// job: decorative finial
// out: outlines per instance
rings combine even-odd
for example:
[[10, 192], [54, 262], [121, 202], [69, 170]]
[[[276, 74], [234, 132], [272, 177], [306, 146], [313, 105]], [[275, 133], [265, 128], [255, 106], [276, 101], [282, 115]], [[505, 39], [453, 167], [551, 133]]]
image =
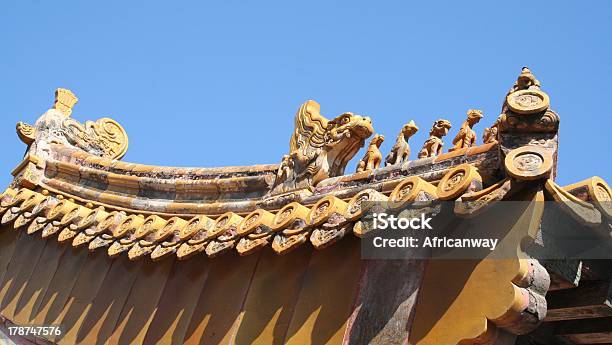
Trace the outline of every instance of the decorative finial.
[[521, 90], [540, 90], [540, 83], [532, 73], [528, 67], [523, 67], [520, 74], [517, 79], [517, 80], [509, 92], [510, 93], [515, 92]]
[[346, 112], [330, 120], [324, 117], [320, 112], [320, 106], [317, 102], [310, 100], [303, 104], [297, 112], [294, 120], [295, 128], [290, 141], [290, 152], [283, 157], [273, 185], [268, 195], [272, 197], [298, 190], [305, 193], [311, 193], [311, 188], [324, 179], [343, 175], [346, 166], [373, 133], [372, 120], [368, 117]]
[[382, 161], [382, 154], [379, 148], [386, 138], [383, 135], [377, 134], [371, 140], [366, 152], [364, 156], [358, 164], [356, 172], [360, 172], [373, 170], [379, 168]]
[[507, 113], [508, 108], [513, 112], [520, 114], [527, 115], [541, 112], [548, 108], [550, 103], [548, 95], [540, 90], [540, 82], [537, 80], [528, 67], [523, 67], [521, 73], [507, 95], [506, 100], [502, 109], [502, 113]]
[[387, 166], [392, 165], [399, 164], [407, 160], [408, 160], [411, 151], [408, 142], [410, 137], [414, 135], [419, 129], [412, 119], [409, 123], [404, 125], [402, 129], [398, 135], [395, 143], [390, 152], [387, 156], [385, 160]]
[[25, 144], [30, 145], [35, 141], [36, 137], [36, 128], [26, 123], [22, 122], [18, 122], [16, 126], [17, 135]]
[[73, 92], [67, 89], [62, 88], [58, 88], [55, 93], [55, 102], [53, 108], [58, 110], [62, 112], [65, 116], [69, 117], [72, 113], [72, 109], [77, 102], [78, 102], [78, 98], [74, 94]]
[[418, 155], [418, 158], [434, 157], [440, 155], [444, 144], [441, 138], [446, 135], [451, 127], [451, 123], [447, 120], [441, 119], [437, 119], [434, 123], [430, 131], [430, 136], [425, 142], [421, 150]]
[[472, 128], [477, 123], [483, 118], [483, 114], [481, 110], [473, 109], [469, 109], [466, 114], [468, 118], [463, 123], [458, 133], [452, 142], [454, 146], [448, 151], [452, 151], [464, 148], [468, 148], [474, 146], [476, 142], [476, 134]]

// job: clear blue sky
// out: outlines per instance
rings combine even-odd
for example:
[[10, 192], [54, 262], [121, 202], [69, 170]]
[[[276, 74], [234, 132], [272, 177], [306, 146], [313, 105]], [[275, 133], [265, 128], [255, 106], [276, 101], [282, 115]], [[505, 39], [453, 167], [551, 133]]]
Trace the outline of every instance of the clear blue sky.
[[14, 124], [18, 121], [34, 122], [52, 103], [55, 87], [71, 88], [81, 100], [72, 115], [82, 122], [108, 115], [123, 124], [130, 136], [130, 147], [124, 160], [140, 163], [179, 166], [215, 166], [275, 163], [288, 151], [294, 113], [302, 101], [315, 98], [328, 118], [346, 111], [372, 116], [376, 131], [385, 135], [384, 154], [389, 150], [401, 125], [413, 118], [422, 130], [412, 140], [413, 153], [421, 146], [434, 119], [447, 117], [453, 124], [448, 142], [461, 124], [468, 108], [481, 108], [486, 116], [476, 128], [478, 134], [498, 116], [503, 97], [524, 65], [529, 65], [551, 98], [552, 107], [561, 115], [559, 181], [564, 185], [596, 174], [612, 182], [611, 136], [612, 58], [612, 1], [485, 1], [477, 2], [449, 1], [445, 3], [397, 1], [280, 1], [275, 3], [259, 1], [126, 1], [21, 1], [3, 2], [0, 17], [1, 52], [0, 59], [2, 111], [0, 133], [0, 185], [6, 186], [11, 179], [10, 170], [20, 162], [25, 147], [15, 135]]

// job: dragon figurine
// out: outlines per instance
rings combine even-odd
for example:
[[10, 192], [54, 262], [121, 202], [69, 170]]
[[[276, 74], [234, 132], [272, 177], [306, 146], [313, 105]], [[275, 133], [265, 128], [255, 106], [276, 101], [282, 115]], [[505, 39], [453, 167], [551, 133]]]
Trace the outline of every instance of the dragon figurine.
[[312, 99], [301, 105], [295, 116], [295, 128], [290, 141], [290, 153], [284, 156], [277, 173], [276, 179], [271, 190], [270, 194], [280, 194], [293, 190], [312, 187], [325, 178], [343, 175], [347, 164], [364, 144], [366, 139], [372, 135], [373, 131], [372, 123], [370, 118], [346, 112], [330, 121], [320, 114], [320, 105]]
[[360, 172], [369, 171], [379, 168], [382, 161], [382, 155], [380, 149], [381, 144], [384, 142], [385, 138], [383, 135], [377, 134], [372, 138], [364, 156], [360, 161], [357, 167], [356, 172]]
[[42, 115], [33, 126], [22, 122], [17, 123], [16, 130], [20, 139], [29, 146], [29, 152], [36, 155], [45, 155], [49, 150], [49, 144], [61, 144], [81, 149], [95, 155], [112, 159], [119, 159], [126, 153], [128, 145], [128, 138], [124, 129], [116, 122], [109, 118], [102, 118], [94, 122], [88, 120], [84, 125], [70, 117], [73, 106], [78, 102], [78, 98], [68, 89], [58, 88], [55, 93], [55, 101], [53, 107]]
[[398, 164], [405, 161], [409, 158], [411, 152], [410, 147], [408, 143], [409, 138], [413, 136], [418, 130], [418, 128], [415, 123], [412, 119], [411, 121], [403, 126], [401, 131], [398, 135], [395, 143], [390, 152], [385, 159], [386, 166]]

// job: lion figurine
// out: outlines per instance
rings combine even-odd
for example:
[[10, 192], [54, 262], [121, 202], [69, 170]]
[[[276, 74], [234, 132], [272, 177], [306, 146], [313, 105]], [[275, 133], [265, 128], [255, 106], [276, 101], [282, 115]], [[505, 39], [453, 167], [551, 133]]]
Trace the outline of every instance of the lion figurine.
[[430, 137], [426, 140], [423, 146], [418, 155], [418, 158], [434, 157], [442, 153], [442, 149], [444, 144], [441, 138], [449, 133], [448, 132], [451, 127], [451, 123], [447, 120], [441, 119], [437, 119], [434, 123], [429, 133]]
[[380, 145], [384, 142], [385, 138], [383, 135], [377, 134], [371, 140], [369, 145], [363, 158], [359, 162], [357, 167], [356, 172], [360, 172], [373, 170], [378, 168], [381, 164], [382, 160], [382, 154], [380, 150]]
[[409, 138], [413, 136], [418, 130], [418, 128], [412, 119], [409, 123], [404, 125], [402, 129], [398, 135], [395, 143], [390, 152], [385, 159], [386, 166], [392, 165], [399, 164], [405, 161], [409, 158], [411, 152], [410, 147], [408, 143]]

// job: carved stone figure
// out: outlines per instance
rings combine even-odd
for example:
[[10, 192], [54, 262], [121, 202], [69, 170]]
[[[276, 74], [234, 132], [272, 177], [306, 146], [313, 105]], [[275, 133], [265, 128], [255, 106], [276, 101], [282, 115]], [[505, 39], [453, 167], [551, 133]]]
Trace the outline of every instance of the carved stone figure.
[[385, 159], [386, 166], [398, 164], [405, 161], [409, 159], [410, 153], [410, 147], [408, 143], [409, 138], [415, 134], [418, 130], [418, 128], [412, 119], [409, 123], [403, 126], [401, 131], [398, 135], [395, 143], [390, 152]]
[[320, 104], [310, 99], [300, 107], [295, 117], [295, 129], [290, 141], [290, 150], [289, 157], [285, 157], [280, 167], [284, 170], [277, 177], [270, 194], [278, 194], [297, 189], [312, 187], [325, 178], [343, 175], [347, 164], [364, 144], [365, 140], [372, 135], [373, 130], [370, 118], [347, 112], [340, 115], [332, 120], [328, 120], [320, 114]]
[[472, 109], [467, 110], [467, 118], [462, 125], [458, 133], [452, 142], [454, 146], [448, 151], [453, 151], [459, 149], [472, 147], [476, 142], [476, 132], [472, 129], [475, 124], [478, 123], [483, 116], [482, 110]]
[[558, 131], [559, 117], [550, 107], [550, 100], [548, 95], [544, 92], [540, 90], [540, 82], [534, 76], [528, 68], [524, 67], [513, 87], [508, 94], [502, 107], [502, 112], [498, 120], [498, 129], [500, 133], [512, 132], [551, 133], [555, 133]]
[[29, 151], [34, 154], [44, 155], [48, 152], [50, 144], [61, 144], [81, 149], [92, 154], [112, 159], [119, 159], [126, 153], [128, 146], [128, 138], [124, 129], [114, 120], [107, 118], [102, 118], [94, 122], [88, 120], [84, 125], [71, 118], [72, 108], [79, 100], [70, 90], [58, 88], [55, 94], [55, 101], [54, 106], [42, 115], [33, 126], [21, 122], [17, 123], [17, 133], [21, 140], [30, 146]]
[[509, 91], [508, 94], [521, 90], [540, 90], [540, 82], [537, 80], [528, 67], [523, 67], [521, 73], [517, 79], [513, 86]]
[[444, 144], [441, 138], [449, 133], [448, 132], [451, 127], [451, 123], [447, 120], [441, 119], [437, 119], [434, 123], [430, 131], [430, 136], [425, 142], [421, 150], [418, 155], [418, 158], [434, 157], [442, 153], [442, 149]]
[[550, 103], [549, 96], [540, 90], [540, 83], [531, 72], [529, 68], [523, 67], [521, 72], [513, 86], [509, 91], [502, 107], [502, 114], [506, 114], [513, 113], [519, 115], [527, 115], [539, 113], [549, 108]]
[[290, 179], [293, 172], [293, 162], [290, 155], [284, 155], [277, 171], [277, 173], [276, 177], [278, 181]]
[[382, 161], [382, 154], [379, 148], [386, 138], [382, 135], [378, 134], [372, 138], [364, 156], [358, 164], [356, 172], [360, 172], [373, 170], [378, 168]]
[[492, 127], [485, 128], [484, 132], [483, 133], [483, 143], [486, 144], [492, 143], [497, 141], [498, 132], [499, 128], [499, 118], [490, 126]]
[[36, 129], [32, 126], [26, 123], [22, 122], [18, 122], [16, 126], [16, 130], [19, 138], [25, 143], [28, 145], [30, 145], [35, 141], [36, 137]]

